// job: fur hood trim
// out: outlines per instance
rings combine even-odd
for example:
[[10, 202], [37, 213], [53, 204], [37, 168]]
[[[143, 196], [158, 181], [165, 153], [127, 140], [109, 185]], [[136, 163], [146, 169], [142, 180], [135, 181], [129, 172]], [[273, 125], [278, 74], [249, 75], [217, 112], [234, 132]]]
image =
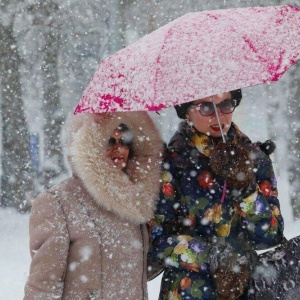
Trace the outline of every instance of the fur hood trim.
[[[149, 115], [145, 112], [121, 112], [123, 113], [85, 114], [73, 116], [70, 124], [69, 147], [69, 158], [74, 174], [79, 177], [97, 204], [127, 220], [137, 224], [147, 222], [153, 215], [156, 200], [158, 199], [159, 184], [163, 146], [163, 142], [158, 131]], [[133, 133], [133, 144], [134, 156], [128, 163], [127, 170], [127, 174], [115, 168], [112, 162], [106, 155], [107, 142], [113, 131], [121, 123], [126, 124]]]

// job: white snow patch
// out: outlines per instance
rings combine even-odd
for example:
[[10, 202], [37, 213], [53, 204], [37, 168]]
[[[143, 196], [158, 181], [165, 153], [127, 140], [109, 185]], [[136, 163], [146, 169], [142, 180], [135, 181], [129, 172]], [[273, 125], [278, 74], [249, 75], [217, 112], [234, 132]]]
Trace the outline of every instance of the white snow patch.
[[87, 261], [90, 257], [92, 253], [92, 249], [88, 246], [84, 246], [84, 247], [80, 249], [80, 253], [81, 257], [82, 257], [80, 261], [82, 262]]
[[83, 275], [81, 275], [80, 278], [81, 282], [86, 283], [88, 280], [87, 276]]

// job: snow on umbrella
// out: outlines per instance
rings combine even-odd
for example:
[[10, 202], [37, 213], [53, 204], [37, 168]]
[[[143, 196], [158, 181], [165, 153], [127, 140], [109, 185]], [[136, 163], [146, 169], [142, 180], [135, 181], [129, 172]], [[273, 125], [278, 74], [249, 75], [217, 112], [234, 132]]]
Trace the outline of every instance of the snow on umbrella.
[[130, 111], [145, 110], [152, 111], [201, 98], [222, 92], [273, 81], [277, 81], [284, 73], [300, 56], [300, 9], [292, 6], [271, 6], [217, 10], [189, 13], [154, 31], [102, 61], [82, 97], [76, 109], [74, 114], [83, 112]]

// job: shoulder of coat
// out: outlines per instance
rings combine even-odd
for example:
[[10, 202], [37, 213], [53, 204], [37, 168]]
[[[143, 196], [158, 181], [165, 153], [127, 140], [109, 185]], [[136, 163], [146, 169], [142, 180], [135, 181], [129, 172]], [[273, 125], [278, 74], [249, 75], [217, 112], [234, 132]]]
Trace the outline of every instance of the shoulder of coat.
[[33, 207], [38, 206], [36, 205], [41, 205], [45, 202], [49, 203], [58, 202], [63, 198], [66, 194], [71, 193], [74, 195], [74, 191], [76, 194], [76, 190], [81, 191], [83, 186], [80, 182], [81, 181], [77, 178], [73, 176], [65, 180], [58, 184], [51, 187], [45, 191], [41, 193], [35, 198], [31, 201]]

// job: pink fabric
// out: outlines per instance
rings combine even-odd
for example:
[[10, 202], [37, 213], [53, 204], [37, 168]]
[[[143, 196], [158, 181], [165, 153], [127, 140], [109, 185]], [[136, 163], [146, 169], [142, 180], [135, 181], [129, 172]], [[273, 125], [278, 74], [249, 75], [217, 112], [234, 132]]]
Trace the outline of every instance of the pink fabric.
[[226, 195], [226, 187], [227, 189], [226, 179], [223, 186], [222, 196], [221, 201], [221, 203], [223, 203]]
[[292, 6], [272, 6], [264, 7], [230, 9], [189, 13], [156, 30], [104, 60], [100, 64], [92, 80], [85, 91], [74, 113], [89, 112], [156, 110], [226, 91], [278, 80], [284, 73], [300, 56], [300, 9]]

